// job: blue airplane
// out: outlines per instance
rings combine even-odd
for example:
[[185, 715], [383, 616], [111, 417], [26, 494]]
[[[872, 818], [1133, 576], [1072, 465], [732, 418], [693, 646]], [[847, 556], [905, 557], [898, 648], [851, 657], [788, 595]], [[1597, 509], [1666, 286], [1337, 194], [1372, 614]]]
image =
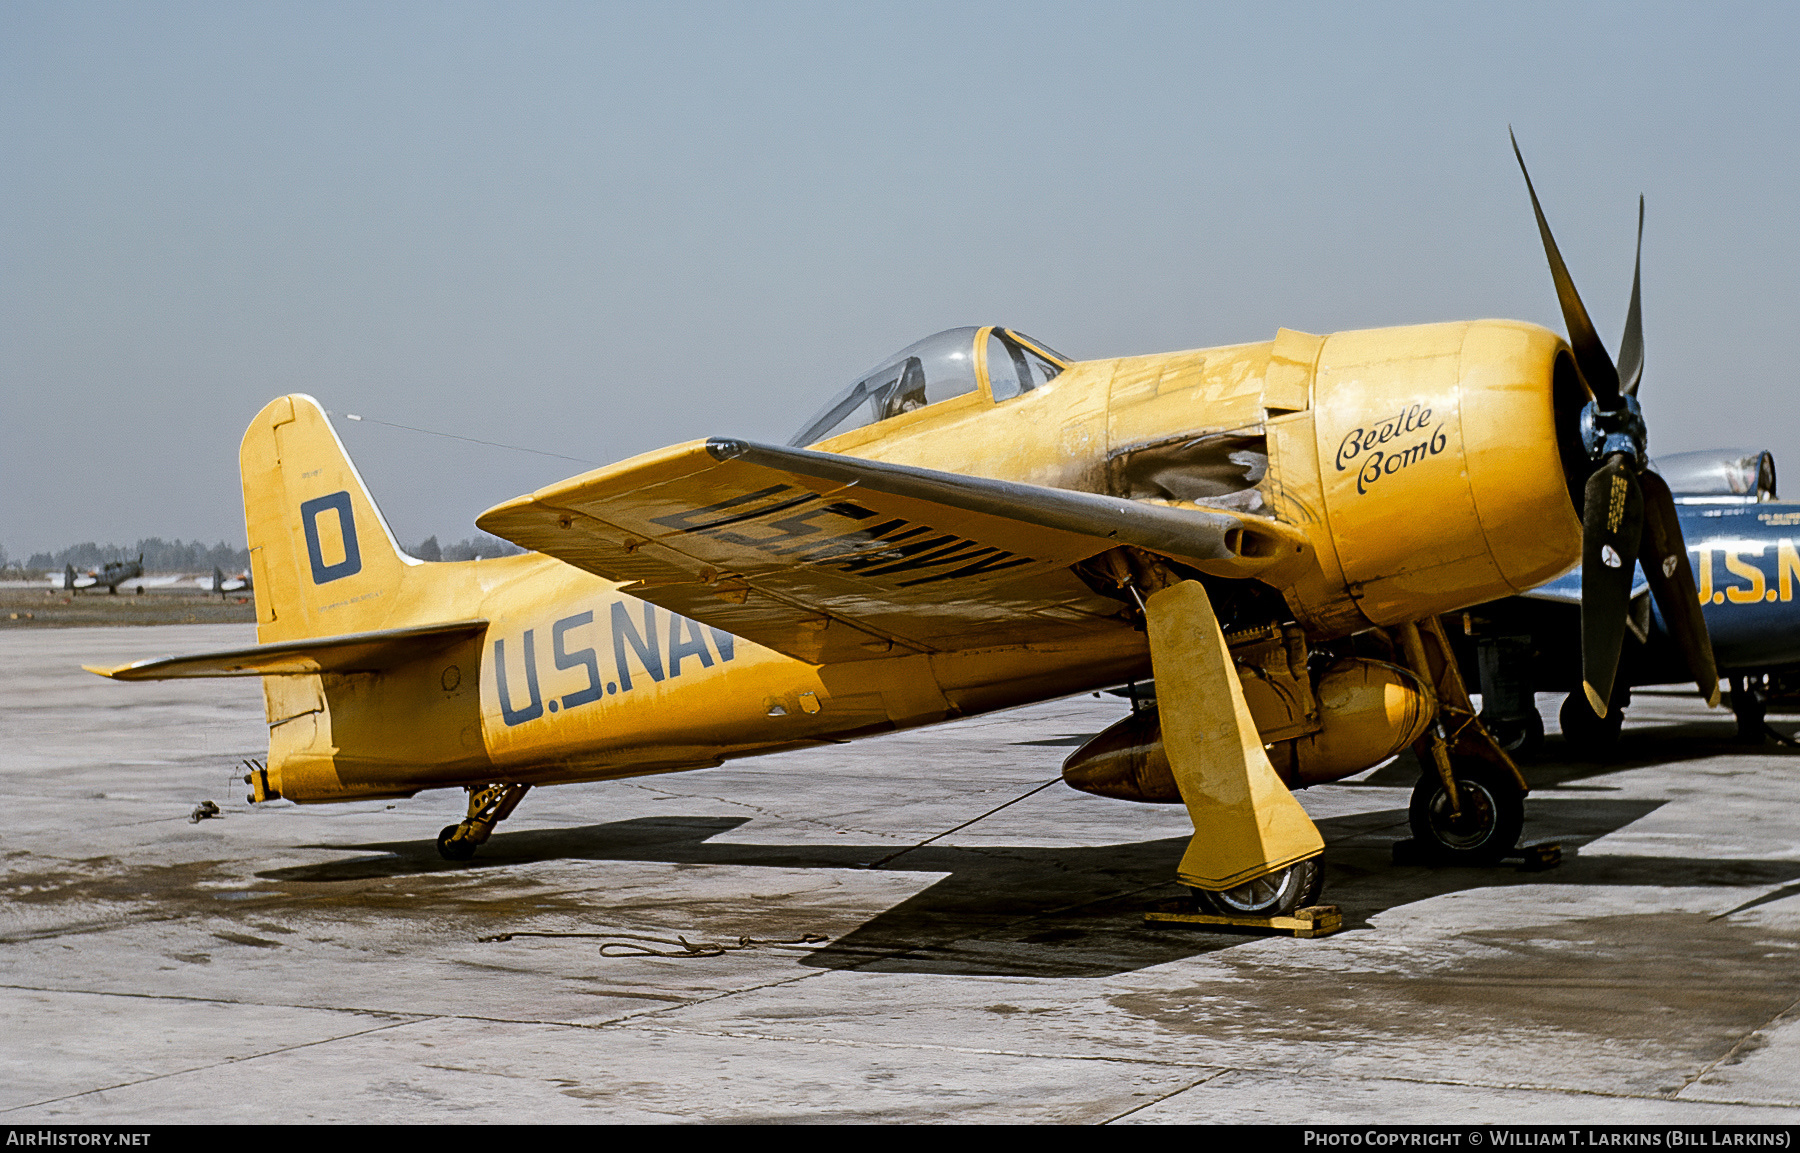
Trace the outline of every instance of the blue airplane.
[[[1730, 684], [1729, 700], [1743, 741], [1787, 740], [1766, 725], [1766, 695], [1777, 677], [1800, 670], [1800, 503], [1778, 500], [1773, 454], [1756, 449], [1718, 449], [1658, 457], [1652, 465], [1673, 492], [1719, 674]], [[1653, 600], [1641, 569], [1635, 571], [1619, 672], [1605, 718], [1599, 717], [1581, 692], [1580, 567], [1522, 596], [1483, 605], [1444, 623], [1458, 643], [1466, 676], [1481, 683], [1484, 725], [1514, 753], [1533, 754], [1542, 743], [1545, 731], [1534, 701], [1536, 692], [1567, 692], [1559, 717], [1566, 742], [1585, 755], [1601, 754], [1617, 740], [1632, 686], [1690, 683], [1694, 680]]]

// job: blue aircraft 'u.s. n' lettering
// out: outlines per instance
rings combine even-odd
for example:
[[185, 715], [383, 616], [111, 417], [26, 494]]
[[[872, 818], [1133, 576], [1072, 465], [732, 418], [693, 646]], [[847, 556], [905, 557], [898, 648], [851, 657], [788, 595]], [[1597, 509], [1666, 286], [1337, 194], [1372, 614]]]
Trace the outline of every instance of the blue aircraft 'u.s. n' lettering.
[[[1716, 540], [1689, 546], [1690, 551], [1696, 554], [1695, 575], [1699, 602], [1704, 605], [1773, 603], [1793, 601], [1800, 576], [1800, 554], [1791, 538], [1784, 537], [1775, 542], [1761, 542], [1750, 540]], [[1762, 563], [1771, 543], [1775, 551], [1775, 575], [1771, 580]], [[1714, 557], [1720, 560], [1727, 574], [1723, 579], [1715, 572]]]

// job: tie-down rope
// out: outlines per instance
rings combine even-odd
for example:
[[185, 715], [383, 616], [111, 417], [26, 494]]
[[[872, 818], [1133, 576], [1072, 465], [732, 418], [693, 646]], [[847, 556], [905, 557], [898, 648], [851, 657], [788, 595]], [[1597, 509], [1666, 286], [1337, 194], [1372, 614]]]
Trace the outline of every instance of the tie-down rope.
[[[671, 957], [717, 957], [729, 952], [768, 947], [811, 947], [828, 942], [829, 937], [809, 932], [794, 940], [758, 939], [740, 936], [730, 943], [694, 943], [679, 935], [673, 938], [626, 932], [572, 932], [514, 931], [476, 938], [479, 943], [507, 942], [519, 937], [559, 939], [601, 939], [600, 956], [614, 958], [644, 956]], [[652, 945], [676, 946], [672, 949], [656, 949]]]

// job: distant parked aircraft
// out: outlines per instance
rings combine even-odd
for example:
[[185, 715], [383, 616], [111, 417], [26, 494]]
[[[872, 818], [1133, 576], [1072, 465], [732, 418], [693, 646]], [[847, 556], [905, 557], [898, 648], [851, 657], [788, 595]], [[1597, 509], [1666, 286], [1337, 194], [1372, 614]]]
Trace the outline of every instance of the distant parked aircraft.
[[105, 587], [111, 595], [116, 595], [118, 585], [126, 581], [143, 576], [142, 554], [134, 561], [118, 561], [108, 562], [99, 569], [78, 574], [72, 565], [65, 565], [64, 590], [75, 591], [88, 588]]
[[221, 569], [214, 566], [211, 591], [223, 595], [234, 592], [248, 592], [254, 588], [250, 572], [245, 571], [234, 577], [226, 578]]

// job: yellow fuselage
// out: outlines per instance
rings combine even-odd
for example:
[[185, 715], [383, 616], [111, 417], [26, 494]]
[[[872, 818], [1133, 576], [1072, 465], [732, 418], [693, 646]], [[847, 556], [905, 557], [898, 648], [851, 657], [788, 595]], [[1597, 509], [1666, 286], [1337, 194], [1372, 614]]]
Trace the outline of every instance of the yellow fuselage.
[[[1535, 325], [1474, 321], [1313, 337], [1284, 330], [1273, 342], [1074, 364], [1039, 389], [997, 403], [982, 389], [855, 430], [815, 448], [971, 475], [1191, 505], [1183, 462], [1206, 437], [1230, 437], [1267, 457], [1262, 477], [1224, 499], [1302, 529], [1312, 548], [1269, 579], [1309, 637], [1319, 641], [1467, 606], [1534, 587], [1577, 562], [1580, 530], [1561, 463], [1573, 410], [1584, 399], [1560, 339]], [[389, 672], [266, 678], [273, 787], [297, 802], [412, 793], [422, 788], [503, 780], [530, 783], [596, 779], [714, 765], [725, 758], [837, 740], [1030, 702], [1149, 675], [1145, 635], [1124, 626], [1053, 644], [887, 656], [814, 667], [669, 613], [556, 559], [531, 554], [506, 559], [401, 566], [390, 593], [262, 621], [263, 642], [447, 620], [486, 619], [486, 634]], [[246, 440], [246, 504], [253, 481]]]

